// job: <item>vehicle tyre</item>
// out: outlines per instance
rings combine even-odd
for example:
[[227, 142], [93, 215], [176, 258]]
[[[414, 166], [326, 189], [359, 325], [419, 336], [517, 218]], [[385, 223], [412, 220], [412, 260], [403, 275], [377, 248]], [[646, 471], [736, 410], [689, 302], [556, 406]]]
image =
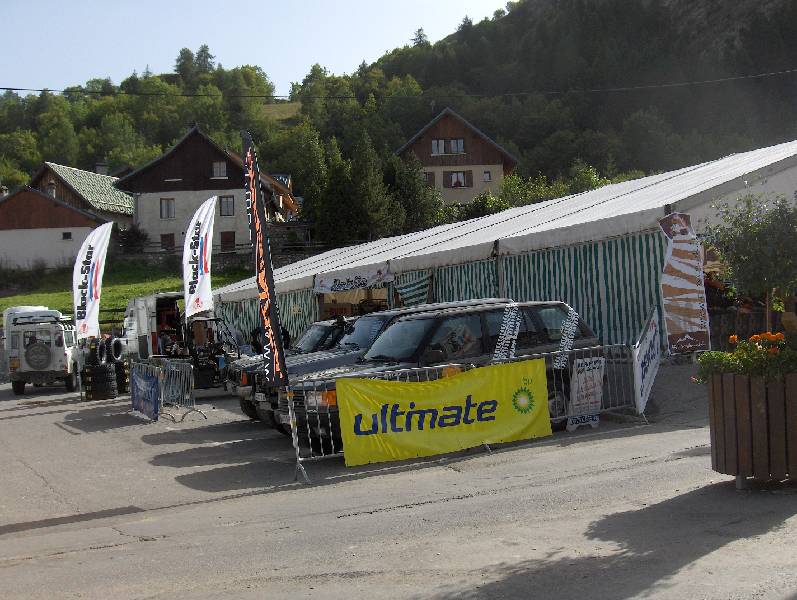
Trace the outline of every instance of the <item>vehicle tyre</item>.
[[117, 397], [118, 393], [115, 365], [111, 364], [102, 364], [88, 367], [83, 371], [84, 387], [87, 400], [113, 399]]
[[116, 387], [119, 394], [127, 393], [129, 390], [129, 375], [127, 363], [121, 361], [117, 361], [114, 364]]
[[38, 342], [29, 346], [25, 351], [25, 360], [33, 369], [40, 370], [45, 370], [50, 364], [52, 356], [52, 353], [49, 347], [43, 343]]
[[90, 343], [89, 348], [88, 357], [86, 361], [86, 365], [93, 366], [101, 365], [106, 362], [107, 350], [105, 341], [99, 340], [95, 340]]
[[246, 416], [253, 420], [258, 420], [259, 418], [258, 412], [256, 406], [249, 400], [245, 398], [239, 398], [239, 404], [242, 411]]
[[15, 395], [23, 395], [24, 393], [26, 382], [22, 381], [12, 381], [12, 390]]
[[256, 407], [256, 412], [259, 419], [262, 422], [268, 427], [271, 428], [276, 429], [278, 425], [276, 419], [274, 411], [269, 409], [267, 410], [260, 407], [262, 406], [258, 404]]
[[116, 362], [121, 360], [124, 351], [122, 340], [118, 338], [109, 338], [105, 340], [106, 354], [106, 362]]
[[72, 368], [72, 372], [67, 375], [64, 380], [67, 392], [73, 392], [76, 390], [77, 386], [76, 368], [73, 364]]

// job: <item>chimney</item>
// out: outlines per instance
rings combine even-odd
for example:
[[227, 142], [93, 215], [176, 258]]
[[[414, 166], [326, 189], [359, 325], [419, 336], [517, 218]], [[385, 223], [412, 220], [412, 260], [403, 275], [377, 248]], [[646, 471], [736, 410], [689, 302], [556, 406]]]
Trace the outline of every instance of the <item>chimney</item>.
[[56, 185], [54, 181], [55, 180], [50, 180], [47, 184], [47, 194], [51, 196], [52, 198], [56, 198]]
[[109, 170], [108, 165], [105, 161], [100, 161], [96, 163], [95, 168], [95, 172], [98, 174], [104, 175], [108, 175]]

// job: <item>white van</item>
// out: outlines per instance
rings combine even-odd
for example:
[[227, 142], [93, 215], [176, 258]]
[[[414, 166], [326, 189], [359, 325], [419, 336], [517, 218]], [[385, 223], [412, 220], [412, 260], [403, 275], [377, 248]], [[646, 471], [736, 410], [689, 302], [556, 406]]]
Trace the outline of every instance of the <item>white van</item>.
[[58, 311], [42, 306], [21, 306], [6, 309], [3, 314], [4, 320], [4, 347], [8, 362], [9, 375], [15, 395], [23, 395], [27, 383], [42, 385], [60, 381], [65, 381], [67, 391], [74, 391], [77, 386], [77, 373], [79, 366], [79, 353], [74, 325]]

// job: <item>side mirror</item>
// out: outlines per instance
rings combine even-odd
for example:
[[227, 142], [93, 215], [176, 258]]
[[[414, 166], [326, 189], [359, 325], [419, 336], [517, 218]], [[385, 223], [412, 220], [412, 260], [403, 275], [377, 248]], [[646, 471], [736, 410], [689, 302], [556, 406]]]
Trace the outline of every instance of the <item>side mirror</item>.
[[438, 349], [439, 350], [428, 350], [422, 355], [420, 363], [421, 363], [421, 366], [428, 366], [441, 363], [445, 361], [445, 355], [443, 351]]

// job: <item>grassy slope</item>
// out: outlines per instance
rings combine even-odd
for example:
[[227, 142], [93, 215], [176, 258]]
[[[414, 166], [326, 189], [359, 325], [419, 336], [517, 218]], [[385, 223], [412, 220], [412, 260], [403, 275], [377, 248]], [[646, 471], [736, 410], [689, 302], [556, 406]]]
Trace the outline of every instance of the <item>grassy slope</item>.
[[267, 104], [263, 106], [263, 112], [278, 121], [289, 121], [296, 118], [300, 114], [301, 102], [279, 102], [281, 103]]
[[[182, 279], [177, 271], [149, 266], [142, 266], [124, 263], [109, 265], [104, 274], [101, 309], [120, 308], [124, 309], [131, 298], [157, 292], [176, 291], [182, 290]], [[68, 314], [72, 314], [71, 281], [71, 268], [46, 273], [40, 283], [27, 292], [12, 296], [0, 297], [0, 313], [9, 306], [26, 305], [41, 305], [60, 310]], [[214, 288], [251, 276], [248, 272], [214, 274], [212, 280]]]

